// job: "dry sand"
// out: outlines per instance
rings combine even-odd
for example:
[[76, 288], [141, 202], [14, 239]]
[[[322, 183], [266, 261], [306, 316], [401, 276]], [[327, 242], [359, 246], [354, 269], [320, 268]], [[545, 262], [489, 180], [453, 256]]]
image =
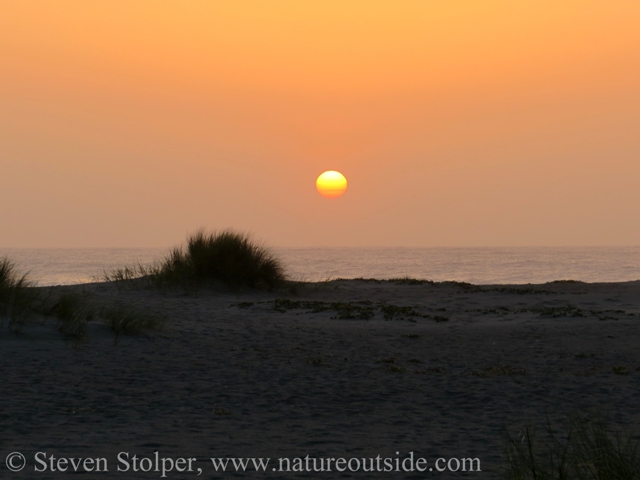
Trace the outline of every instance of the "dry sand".
[[[300, 285], [296, 292], [246, 293], [202, 291], [197, 295], [153, 290], [117, 290], [113, 284], [92, 284], [72, 287], [104, 302], [126, 301], [168, 317], [165, 329], [136, 337], [125, 337], [115, 346], [111, 332], [102, 324], [91, 325], [88, 340], [77, 345], [57, 332], [52, 318], [43, 325], [27, 324], [20, 333], [0, 329], [0, 478], [160, 478], [159, 472], [116, 472], [118, 452], [172, 458], [195, 457], [203, 478], [234, 478], [234, 473], [216, 474], [209, 457], [271, 457], [268, 472], [236, 474], [248, 478], [458, 478], [453, 473], [297, 473], [272, 472], [279, 457], [403, 458], [410, 452], [433, 463], [438, 457], [480, 458], [482, 472], [467, 475], [471, 478], [499, 478], [504, 461], [505, 429], [562, 417], [566, 411], [600, 412], [616, 425], [640, 424], [640, 282], [610, 284], [554, 283], [542, 285], [469, 287], [462, 284], [406, 284], [353, 280]], [[110, 474], [35, 473], [37, 451], [60, 457], [105, 457]], [[29, 464], [21, 473], [6, 471], [4, 457], [15, 450], [24, 453]], [[171, 473], [166, 478], [196, 478], [197, 472]], [[336, 318], [369, 314], [370, 319]]]

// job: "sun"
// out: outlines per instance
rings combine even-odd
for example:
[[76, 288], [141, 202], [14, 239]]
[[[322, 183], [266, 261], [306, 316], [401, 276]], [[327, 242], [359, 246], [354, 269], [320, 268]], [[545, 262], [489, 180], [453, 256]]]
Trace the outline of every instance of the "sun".
[[337, 171], [329, 170], [331, 171], [326, 171], [319, 176], [316, 181], [316, 188], [319, 194], [326, 198], [336, 198], [342, 196], [345, 192], [347, 188], [347, 180], [344, 175]]

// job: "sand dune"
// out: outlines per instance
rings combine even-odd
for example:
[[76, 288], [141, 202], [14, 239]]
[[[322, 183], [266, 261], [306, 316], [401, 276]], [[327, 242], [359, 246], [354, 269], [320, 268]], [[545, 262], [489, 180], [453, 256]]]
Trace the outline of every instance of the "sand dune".
[[[18, 450], [26, 456], [27, 468], [13, 475], [0, 466], [1, 478], [64, 478], [69, 473], [34, 471], [44, 466], [34, 459], [38, 451], [58, 457], [106, 457], [111, 478], [160, 478], [160, 472], [117, 472], [119, 452], [141, 457], [194, 458], [203, 478], [234, 477], [233, 473], [217, 474], [209, 458], [254, 457], [271, 458], [267, 473], [237, 473], [246, 478], [394, 478], [457, 477], [454, 473], [274, 472], [278, 458], [404, 458], [411, 452], [432, 462], [439, 458], [480, 458], [482, 471], [471, 478], [499, 478], [504, 459], [505, 429], [558, 418], [571, 411], [598, 411], [618, 425], [638, 425], [640, 389], [640, 282], [609, 284], [562, 283], [477, 287], [455, 283], [429, 284], [341, 280], [317, 284], [303, 284], [293, 291], [248, 293], [201, 291], [196, 295], [152, 290], [117, 290], [113, 284], [93, 284], [71, 287], [101, 302], [126, 301], [168, 317], [165, 328], [141, 336], [120, 338], [118, 345], [105, 325], [90, 325], [88, 340], [76, 345], [56, 331], [54, 320], [26, 325], [20, 333], [0, 329], [0, 370], [2, 374], [0, 421], [0, 457]], [[198, 473], [172, 471], [167, 478], [193, 478]], [[71, 478], [96, 478], [88, 473]]]

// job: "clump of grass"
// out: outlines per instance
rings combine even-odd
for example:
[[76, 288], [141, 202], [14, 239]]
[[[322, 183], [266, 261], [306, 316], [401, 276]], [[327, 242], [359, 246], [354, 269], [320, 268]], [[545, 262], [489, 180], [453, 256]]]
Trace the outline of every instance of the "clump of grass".
[[374, 308], [371, 306], [372, 302], [368, 301], [356, 302], [360, 304], [349, 302], [333, 302], [311, 301], [294, 301], [287, 299], [274, 299], [274, 310], [285, 314], [289, 309], [306, 309], [310, 313], [316, 313], [328, 311], [336, 311], [336, 315], [330, 318], [335, 319], [355, 319], [368, 320], [374, 316]]
[[548, 284], [582, 284], [585, 282], [571, 279], [561, 279], [559, 280], [553, 280], [555, 281], [545, 282]]
[[407, 372], [407, 369], [404, 367], [393, 364], [389, 364], [386, 370], [390, 372], [397, 373], [403, 373]]
[[596, 357], [594, 353], [589, 353], [581, 352], [574, 355], [574, 358], [579, 359], [592, 358]]
[[64, 334], [80, 340], [87, 338], [87, 323], [95, 317], [94, 307], [89, 304], [87, 300], [77, 293], [64, 292], [46, 309], [45, 313], [56, 317], [61, 323], [59, 327], [59, 331]]
[[402, 277], [398, 278], [391, 278], [387, 281], [392, 282], [397, 285], [422, 285], [424, 284], [435, 285], [436, 282], [429, 280], [423, 279], [419, 279], [408, 277]]
[[98, 278], [104, 281], [110, 282], [114, 282], [119, 289], [126, 287], [133, 287], [138, 284], [143, 280], [147, 280], [147, 284], [151, 281], [154, 275], [158, 273], [158, 268], [154, 266], [146, 266], [139, 263], [131, 267], [127, 266], [106, 271]]
[[312, 357], [307, 359], [306, 362], [308, 364], [318, 366], [325, 366], [327, 365], [327, 361], [326, 357], [322, 356], [318, 357]]
[[482, 291], [482, 287], [467, 282], [455, 281], [444, 281], [446, 282], [441, 282], [442, 285], [450, 285], [459, 287], [463, 292], [478, 292]]
[[113, 330], [115, 334], [114, 344], [117, 345], [121, 335], [125, 334], [134, 335], [138, 335], [147, 330], [160, 328], [165, 324], [165, 319], [157, 315], [139, 310], [130, 305], [118, 304], [103, 308], [100, 314], [105, 324]]
[[630, 371], [630, 370], [627, 366], [623, 365], [617, 365], [612, 367], [613, 373], [614, 373], [618, 375], [629, 375]]
[[211, 234], [200, 230], [188, 237], [186, 246], [173, 249], [165, 258], [155, 265], [147, 266], [140, 265], [113, 270], [102, 277], [106, 280], [126, 285], [143, 278], [158, 287], [171, 287], [180, 286], [189, 289], [203, 285], [220, 282], [233, 287], [275, 287], [283, 285], [286, 279], [282, 263], [264, 245], [254, 242], [248, 235], [227, 230]]
[[27, 275], [18, 273], [14, 263], [7, 258], [2, 258], [0, 261], [0, 326], [4, 326], [4, 318], [8, 317], [10, 326], [16, 323], [21, 324], [25, 321], [37, 300], [37, 295], [32, 287], [35, 287], [35, 283], [28, 279]]
[[234, 305], [237, 306], [235, 307], [242, 309], [247, 309], [253, 306], [254, 304], [254, 302], [240, 302]]
[[396, 357], [389, 357], [381, 359], [377, 362], [382, 363], [392, 364], [396, 363], [397, 359]]
[[420, 336], [419, 334], [403, 334], [402, 337], [407, 338], [413, 339], [417, 339], [421, 337]]
[[74, 291], [70, 289], [65, 289], [61, 291], [57, 289], [49, 292], [49, 296], [41, 299], [37, 305], [36, 312], [47, 317], [54, 317], [60, 322], [58, 329], [61, 333], [74, 338], [78, 343], [88, 337], [87, 330], [89, 322], [101, 321], [113, 330], [115, 334], [115, 344], [117, 344], [121, 335], [126, 334], [138, 335], [147, 330], [158, 328], [164, 325], [165, 319], [149, 312], [139, 310], [130, 304], [120, 303], [113, 305], [107, 305], [87, 293]]
[[5, 317], [9, 319], [9, 327], [17, 329], [32, 316], [55, 317], [60, 323], [58, 329], [61, 333], [73, 337], [79, 341], [87, 338], [87, 323], [100, 317], [116, 334], [116, 345], [121, 334], [139, 334], [146, 330], [162, 327], [165, 319], [147, 312], [139, 311], [131, 306], [119, 305], [100, 308], [84, 294], [68, 290], [48, 290], [48, 295], [39, 294], [34, 283], [26, 275], [18, 273], [14, 263], [6, 258], [0, 258], [0, 327], [4, 326]]
[[508, 462], [506, 478], [510, 480], [601, 480], [616, 479], [635, 480], [640, 479], [640, 444], [638, 438], [619, 432], [612, 432], [606, 422], [599, 418], [591, 419], [580, 416], [570, 416], [567, 422], [560, 428], [554, 428], [549, 421], [541, 435], [534, 427], [527, 426], [522, 433], [514, 437], [508, 433], [507, 458]]
[[284, 281], [285, 277], [282, 265], [264, 246], [254, 243], [248, 235], [238, 233], [226, 230], [220, 233], [206, 234], [202, 231], [198, 231], [188, 239], [186, 250], [174, 250], [168, 265], [170, 269], [174, 268], [177, 274], [186, 268], [187, 274], [197, 281], [218, 280], [232, 285], [256, 287], [264, 285], [271, 287], [276, 286]]
[[475, 370], [471, 372], [471, 375], [482, 377], [511, 376], [520, 375], [526, 375], [527, 373], [525, 368], [521, 367], [516, 367], [509, 365], [502, 366], [490, 366], [485, 368], [481, 370]]
[[215, 407], [213, 410], [213, 414], [217, 416], [227, 416], [232, 414], [231, 410], [228, 409], [223, 407]]
[[393, 320], [397, 318], [411, 318], [416, 316], [421, 317], [423, 316], [413, 308], [408, 306], [386, 305], [381, 305], [380, 308], [383, 314], [384, 320]]

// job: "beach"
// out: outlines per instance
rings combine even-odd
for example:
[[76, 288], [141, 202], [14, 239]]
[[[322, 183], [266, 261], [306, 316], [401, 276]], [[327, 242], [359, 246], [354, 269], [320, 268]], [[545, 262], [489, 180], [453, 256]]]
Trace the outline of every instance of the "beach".
[[[54, 318], [28, 322], [16, 332], [6, 326], [0, 330], [2, 385], [0, 423], [2, 453], [21, 452], [28, 463], [22, 472], [9, 473], [2, 464], [3, 478], [65, 478], [72, 473], [51, 470], [50, 458], [104, 458], [108, 463], [108, 478], [161, 478], [162, 471], [137, 472], [118, 455], [194, 459], [192, 472], [166, 472], [168, 478], [202, 477], [345, 478], [500, 478], [505, 464], [506, 428], [514, 435], [527, 424], [542, 425], [548, 420], [559, 421], [569, 413], [600, 414], [620, 428], [639, 424], [640, 364], [640, 282], [590, 284], [578, 282], [555, 282], [539, 285], [474, 285], [452, 282], [337, 280], [318, 283], [302, 283], [277, 291], [206, 289], [193, 292], [147, 288], [119, 288], [113, 283], [97, 283], [65, 287], [97, 302], [125, 302], [167, 318], [163, 328], [116, 339], [106, 325], [89, 321], [87, 339], [79, 342], [58, 332]], [[407, 458], [412, 451], [415, 458], [425, 458], [431, 471], [335, 471], [293, 471], [306, 458]], [[270, 458], [266, 472], [216, 471], [211, 458]], [[437, 472], [434, 463], [438, 458], [479, 459], [481, 471], [470, 473]], [[291, 471], [279, 471], [283, 457], [292, 464]], [[99, 473], [86, 471], [71, 478], [93, 478]]]

